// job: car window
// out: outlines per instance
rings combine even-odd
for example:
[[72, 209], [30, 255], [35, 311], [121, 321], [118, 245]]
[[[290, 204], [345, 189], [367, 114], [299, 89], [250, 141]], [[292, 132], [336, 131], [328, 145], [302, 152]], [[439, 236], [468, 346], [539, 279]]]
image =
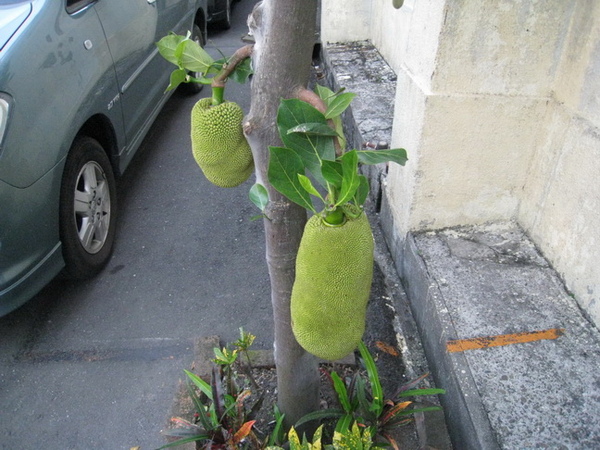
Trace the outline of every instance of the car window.
[[67, 0], [66, 9], [69, 14], [73, 13], [95, 2], [97, 0]]

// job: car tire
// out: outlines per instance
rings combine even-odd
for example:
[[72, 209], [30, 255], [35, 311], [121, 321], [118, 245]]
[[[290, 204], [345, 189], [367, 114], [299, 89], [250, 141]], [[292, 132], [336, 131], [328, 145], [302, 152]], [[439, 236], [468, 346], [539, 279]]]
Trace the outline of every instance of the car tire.
[[98, 273], [109, 261], [114, 243], [117, 211], [116, 196], [116, 182], [110, 162], [103, 148], [96, 140], [86, 136], [75, 139], [67, 158], [62, 179], [59, 210], [60, 216], [60, 235], [65, 263], [64, 273], [69, 279], [86, 279]]
[[[201, 84], [202, 83], [189, 82], [181, 85], [184, 89], [187, 94], [194, 95], [200, 93], [205, 85]], [[204, 36], [200, 27], [196, 24], [194, 24], [191, 35], [191, 39], [198, 43], [202, 48], [206, 44]], [[196, 78], [200, 78], [203, 74], [199, 72], [190, 72], [190, 76], [191, 75]]]

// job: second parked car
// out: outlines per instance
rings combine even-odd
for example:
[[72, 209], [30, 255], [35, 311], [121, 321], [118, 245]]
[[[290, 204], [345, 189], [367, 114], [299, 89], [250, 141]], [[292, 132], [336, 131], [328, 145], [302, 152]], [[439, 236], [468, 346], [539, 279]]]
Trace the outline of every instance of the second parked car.
[[208, 22], [211, 24], [216, 24], [220, 26], [225, 29], [229, 29], [231, 26], [231, 15], [233, 3], [241, 0], [208, 0], [207, 4], [208, 10]]

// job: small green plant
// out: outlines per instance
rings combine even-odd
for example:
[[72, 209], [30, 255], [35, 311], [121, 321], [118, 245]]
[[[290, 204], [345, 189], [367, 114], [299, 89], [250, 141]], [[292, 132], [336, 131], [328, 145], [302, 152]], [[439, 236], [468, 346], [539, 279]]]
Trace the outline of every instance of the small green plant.
[[[316, 411], [305, 416], [286, 432], [283, 424], [284, 416], [274, 405], [272, 426], [269, 434], [255, 430], [256, 415], [263, 402], [263, 392], [252, 377], [249, 349], [256, 337], [240, 328], [240, 338], [232, 344], [234, 348], [214, 348], [214, 367], [210, 385], [191, 371], [185, 371], [189, 381], [188, 391], [196, 410], [194, 422], [177, 417], [172, 419], [178, 427], [164, 433], [177, 440], [160, 448], [172, 447], [190, 442], [199, 442], [199, 448], [220, 449], [279, 450], [285, 447], [293, 450], [366, 450], [388, 446], [398, 447], [391, 433], [394, 428], [409, 424], [414, 413], [439, 410], [438, 406], [420, 406], [415, 408], [415, 403], [407, 398], [441, 394], [446, 391], [439, 389], [414, 389], [424, 379], [425, 375], [403, 386], [389, 398], [384, 395], [375, 362], [364, 343], [358, 344], [364, 371], [358, 371], [346, 382], [334, 371], [327, 373], [335, 390], [341, 407]], [[295, 429], [315, 420], [323, 421], [310, 440], [305, 436], [300, 437]], [[247, 362], [242, 363], [239, 357], [243, 354]], [[254, 392], [249, 386], [255, 386]], [[245, 375], [242, 380], [241, 371]]]
[[[246, 353], [256, 337], [240, 329], [240, 339], [234, 343], [235, 349], [214, 348], [215, 359], [210, 384], [192, 372], [185, 370], [188, 380], [188, 391], [196, 410], [194, 423], [178, 417], [171, 419], [179, 427], [166, 431], [164, 434], [177, 440], [160, 448], [167, 448], [190, 442], [197, 442], [207, 449], [263, 448], [253, 429], [255, 422], [253, 417], [262, 405], [263, 395], [249, 370], [250, 359], [248, 358], [247, 367], [239, 362], [238, 357], [240, 352]], [[248, 386], [243, 386], [236, 372], [243, 367], [251, 382], [259, 391], [256, 400], [251, 401], [252, 392]]]
[[[319, 426], [314, 434], [311, 442], [304, 435], [301, 441], [296, 431], [292, 426], [288, 435], [289, 439], [288, 443], [290, 450], [367, 450], [374, 448], [369, 428], [361, 428], [355, 421], [351, 428], [343, 432], [335, 431], [333, 437], [332, 444], [322, 444], [323, 425]], [[283, 450], [283, 447], [275, 446], [269, 446], [264, 450]]]
[[[358, 373], [347, 383], [343, 381], [335, 371], [330, 374], [341, 408], [317, 411], [309, 414], [296, 423], [296, 427], [312, 420], [336, 419], [335, 431], [343, 436], [349, 435], [355, 435], [353, 428], [357, 424], [369, 431], [368, 435], [376, 439], [383, 439], [394, 448], [399, 448], [391, 433], [396, 428], [410, 423], [415, 413], [439, 410], [438, 406], [409, 407], [415, 403], [407, 398], [442, 394], [446, 392], [442, 389], [415, 389], [418, 383], [422, 381], [427, 375], [422, 376], [415, 380], [403, 386], [391, 397], [385, 398], [375, 363], [365, 344], [362, 341], [359, 345], [360, 356], [366, 371], [366, 379]], [[370, 386], [367, 390], [367, 381]], [[379, 443], [372, 446], [380, 446]]]

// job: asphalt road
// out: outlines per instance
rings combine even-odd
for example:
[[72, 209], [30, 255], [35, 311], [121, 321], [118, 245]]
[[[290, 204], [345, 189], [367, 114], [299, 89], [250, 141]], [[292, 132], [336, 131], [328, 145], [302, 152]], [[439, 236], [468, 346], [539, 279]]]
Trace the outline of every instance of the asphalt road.
[[[178, 380], [191, 362], [194, 338], [217, 334], [227, 341], [237, 339], [239, 326], [257, 335], [256, 348], [271, 348], [273, 339], [269, 281], [264, 255], [263, 222], [249, 219], [258, 212], [246, 197], [254, 177], [239, 188], [221, 190], [205, 180], [191, 155], [189, 133], [189, 112], [197, 99], [211, 94], [207, 88], [194, 98], [176, 92], [155, 123], [133, 163], [119, 184], [120, 215], [116, 245], [111, 262], [97, 278], [84, 282], [54, 281], [30, 302], [0, 320], [0, 447], [4, 449], [106, 449], [155, 448], [165, 443], [159, 432], [165, 426]], [[217, 47], [227, 56], [242, 45], [240, 37], [246, 33], [245, 21], [255, 1], [243, 0], [233, 10], [234, 27], [227, 31], [212, 30], [207, 49], [218, 58]], [[250, 86], [230, 83], [225, 97], [238, 103], [248, 113]]]

